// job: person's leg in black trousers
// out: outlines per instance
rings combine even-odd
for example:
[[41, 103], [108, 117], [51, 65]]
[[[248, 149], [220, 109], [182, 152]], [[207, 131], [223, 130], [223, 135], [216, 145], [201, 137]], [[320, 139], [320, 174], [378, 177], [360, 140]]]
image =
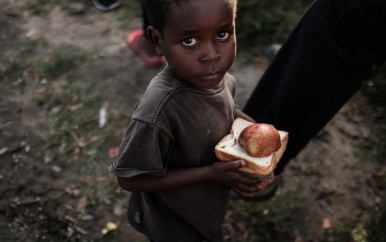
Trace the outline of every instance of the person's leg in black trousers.
[[317, 0], [309, 9], [280, 50], [256, 87], [246, 105], [244, 111], [258, 122], [273, 123], [277, 129], [289, 131], [289, 141], [287, 149], [282, 159], [275, 170], [275, 174], [280, 174], [289, 161], [297, 155], [307, 144], [329, 121], [339, 110], [359, 89], [363, 81], [371, 76], [373, 64], [378, 65], [385, 61], [386, 51], [386, 0]]

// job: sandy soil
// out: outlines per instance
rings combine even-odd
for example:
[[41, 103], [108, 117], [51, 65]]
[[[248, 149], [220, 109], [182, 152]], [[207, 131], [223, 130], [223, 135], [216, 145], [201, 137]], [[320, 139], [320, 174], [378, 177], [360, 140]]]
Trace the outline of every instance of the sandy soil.
[[[100, 233], [108, 221], [117, 224], [124, 219], [125, 204], [118, 203], [117, 193], [107, 193], [103, 200], [91, 203], [78, 195], [83, 186], [97, 183], [100, 189], [111, 189], [112, 178], [103, 173], [79, 177], [72, 174], [74, 165], [62, 160], [53, 161], [49, 158], [57, 151], [43, 148], [39, 145], [45, 142], [41, 133], [48, 132], [42, 129], [47, 113], [36, 101], [42, 87], [42, 79], [28, 82], [21, 86], [20, 79], [0, 86], [0, 193], [3, 197], [0, 201], [0, 241], [115, 241], [126, 236], [126, 241], [141, 241], [141, 237], [135, 233], [123, 222], [115, 235]], [[101, 13], [90, 5], [70, 4], [52, 8], [40, 14], [32, 14], [26, 8], [25, 1], [12, 1], [2, 0], [0, 19], [0, 68], [4, 68], [7, 62], [24, 51], [33, 49], [35, 54], [44, 56], [56, 50], [93, 53], [95, 57], [74, 72], [72, 79], [91, 84], [94, 92], [102, 94], [109, 105], [109, 112], [113, 114], [125, 113], [128, 117], [137, 100], [143, 92], [150, 78], [163, 68], [147, 68], [141, 61], [126, 45], [125, 38], [130, 31], [141, 27], [141, 20], [136, 16], [124, 23], [119, 18], [122, 9], [108, 13]], [[366, 217], [365, 208], [376, 206], [385, 201], [383, 196], [374, 186], [372, 177], [385, 171], [385, 167], [358, 158], [357, 151], [369, 134], [377, 111], [369, 106], [359, 92], [289, 166], [285, 173], [284, 182], [279, 189], [277, 198], [289, 191], [303, 190], [307, 197], [290, 231], [297, 241], [335, 241], [330, 231], [343, 227], [341, 218], [357, 219]], [[230, 71], [240, 81], [237, 93], [237, 103], [242, 106], [267, 66], [267, 61], [261, 56], [245, 64], [238, 59]], [[115, 140], [106, 146], [105, 152], [119, 144], [123, 130], [118, 130]], [[48, 82], [60, 82], [64, 80], [59, 79]]]

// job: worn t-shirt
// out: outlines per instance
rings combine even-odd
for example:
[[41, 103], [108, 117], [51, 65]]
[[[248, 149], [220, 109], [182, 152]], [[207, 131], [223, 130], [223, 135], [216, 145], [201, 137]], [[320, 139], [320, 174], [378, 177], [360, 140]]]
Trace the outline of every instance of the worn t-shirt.
[[[130, 123], [125, 134], [116, 159], [110, 167], [110, 171], [121, 177], [130, 177], [145, 174], [161, 177], [167, 173], [169, 169], [199, 167], [208, 165], [217, 161], [214, 151], [215, 145], [229, 132], [234, 119], [235, 105], [234, 97], [235, 91], [235, 78], [229, 74], [225, 75], [221, 83], [217, 89], [200, 89], [177, 77], [167, 66], [163, 71], [153, 78], [144, 94], [137, 104]], [[133, 193], [130, 200], [128, 217], [132, 226], [156, 241], [222, 241], [222, 225], [227, 206], [230, 191], [227, 187], [214, 184], [200, 184], [182, 188], [159, 192], [149, 192]]]

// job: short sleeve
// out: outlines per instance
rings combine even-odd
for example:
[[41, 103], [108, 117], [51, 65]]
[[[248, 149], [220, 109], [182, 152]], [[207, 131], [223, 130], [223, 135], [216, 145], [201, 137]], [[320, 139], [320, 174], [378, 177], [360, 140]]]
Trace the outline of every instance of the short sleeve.
[[163, 164], [162, 159], [166, 152], [168, 146], [166, 137], [162, 133], [157, 126], [137, 120], [132, 120], [125, 134], [116, 159], [112, 163], [109, 168], [110, 172], [119, 177], [131, 177], [142, 174], [149, 174], [157, 176], [161, 176], [165, 175], [166, 169], [166, 165]]

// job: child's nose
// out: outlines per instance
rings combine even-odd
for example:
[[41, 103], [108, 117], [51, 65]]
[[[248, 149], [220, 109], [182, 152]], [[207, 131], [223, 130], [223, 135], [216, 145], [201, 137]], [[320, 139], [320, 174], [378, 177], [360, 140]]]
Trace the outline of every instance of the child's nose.
[[206, 44], [202, 44], [201, 46], [202, 50], [202, 54], [201, 61], [204, 62], [213, 61], [217, 61], [219, 60], [221, 55], [217, 49], [216, 45], [212, 43], [208, 43]]

